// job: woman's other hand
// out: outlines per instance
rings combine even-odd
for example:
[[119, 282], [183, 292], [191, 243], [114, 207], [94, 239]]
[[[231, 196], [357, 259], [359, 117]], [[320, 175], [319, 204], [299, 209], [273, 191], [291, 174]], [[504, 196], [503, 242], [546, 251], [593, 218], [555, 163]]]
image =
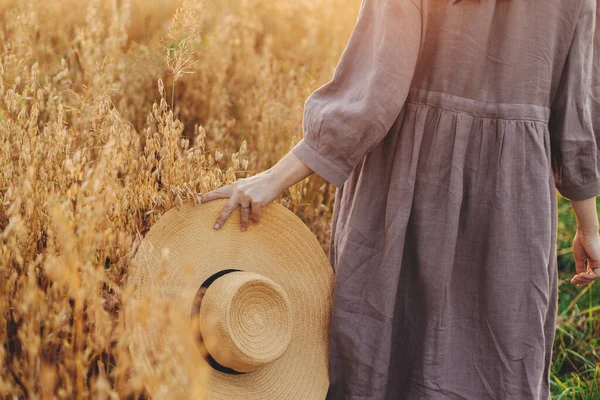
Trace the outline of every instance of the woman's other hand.
[[260, 219], [261, 208], [279, 197], [286, 189], [312, 174], [314, 172], [290, 151], [273, 167], [254, 176], [239, 180], [230, 185], [225, 186], [202, 195], [199, 202], [204, 203], [219, 198], [230, 198], [227, 202], [215, 223], [214, 228], [220, 229], [236, 208], [240, 207], [241, 217], [241, 230], [246, 231], [249, 226], [250, 217], [256, 225]]
[[[579, 288], [594, 281], [600, 277], [600, 236], [597, 230], [594, 232], [586, 233], [578, 229], [573, 242], [572, 249], [576, 267], [577, 274], [571, 279], [571, 283], [576, 284]], [[586, 266], [587, 259], [587, 268]]]

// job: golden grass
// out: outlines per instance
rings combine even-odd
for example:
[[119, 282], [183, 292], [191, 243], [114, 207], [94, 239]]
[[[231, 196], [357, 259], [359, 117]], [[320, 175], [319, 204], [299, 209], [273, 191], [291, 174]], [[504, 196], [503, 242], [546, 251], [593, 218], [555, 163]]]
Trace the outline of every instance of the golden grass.
[[[0, 397], [34, 398], [118, 398], [143, 396], [148, 378], [132, 371], [122, 310], [130, 297], [126, 282], [132, 256], [149, 227], [167, 210], [223, 184], [262, 171], [277, 162], [300, 138], [304, 98], [329, 79], [358, 12], [358, 0], [332, 0], [325, 2], [281, 0], [157, 1], [132, 0], [52, 1], [31, 0], [26, 2], [0, 0], [0, 294]], [[327, 249], [333, 187], [316, 176], [293, 187], [279, 201], [303, 217]]]

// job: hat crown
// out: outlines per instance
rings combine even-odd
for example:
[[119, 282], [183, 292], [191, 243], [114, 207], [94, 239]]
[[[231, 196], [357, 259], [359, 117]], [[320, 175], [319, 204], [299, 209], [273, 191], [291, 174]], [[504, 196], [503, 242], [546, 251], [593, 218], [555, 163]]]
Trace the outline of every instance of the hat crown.
[[219, 364], [239, 372], [251, 372], [275, 360], [283, 355], [292, 339], [293, 322], [291, 305], [285, 290], [278, 284], [265, 276], [251, 272], [238, 271], [221, 276], [209, 286], [203, 298], [199, 316], [200, 330], [208, 352]]

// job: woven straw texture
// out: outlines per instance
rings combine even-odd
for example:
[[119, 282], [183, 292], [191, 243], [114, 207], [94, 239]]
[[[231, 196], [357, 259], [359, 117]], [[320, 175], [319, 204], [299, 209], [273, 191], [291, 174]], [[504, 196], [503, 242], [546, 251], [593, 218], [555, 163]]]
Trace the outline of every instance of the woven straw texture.
[[251, 372], [279, 358], [286, 350], [292, 338], [293, 324], [291, 305], [284, 289], [275, 282], [258, 274], [250, 272], [237, 272], [220, 277], [210, 286], [201, 303], [200, 324], [205, 345], [209, 353], [221, 364], [240, 372]]
[[[262, 208], [261, 221], [244, 232], [239, 229], [239, 210], [235, 211], [221, 230], [211, 228], [227, 200], [221, 199], [198, 205], [188, 202], [179, 209], [172, 209], [160, 218], [144, 238], [133, 260], [130, 282], [135, 289], [134, 298], [126, 307], [127, 330], [130, 335], [130, 348], [136, 369], [143, 373], [158, 377], [156, 386], [147, 387], [153, 397], [202, 398], [201, 391], [206, 399], [303, 399], [324, 399], [329, 386], [328, 369], [330, 315], [333, 298], [333, 271], [324, 252], [314, 235], [296, 215], [281, 205], [274, 203]], [[273, 292], [267, 295], [270, 301], [280, 298], [282, 303], [276, 305], [269, 330], [284, 320], [275, 316], [288, 306], [291, 313], [291, 341], [281, 356], [254, 371], [240, 375], [231, 375], [213, 370], [205, 360], [190, 330], [178, 328], [177, 324], [189, 319], [195, 296], [202, 282], [223, 269], [237, 269], [258, 274], [274, 282], [275, 286], [260, 284], [265, 292], [279, 288], [286, 294], [282, 297]], [[220, 280], [238, 272], [219, 277], [207, 291], [201, 306], [206, 305], [205, 300], [214, 307]], [[166, 302], [171, 305], [173, 324], [165, 324], [166, 315], [159, 306]], [[157, 361], [155, 354], [166, 347], [171, 357]], [[269, 346], [270, 352], [277, 353], [278, 342]], [[251, 346], [246, 348], [246, 355], [257, 350]], [[279, 346], [285, 346], [287, 339], [279, 339]], [[254, 324], [247, 319], [239, 324]], [[263, 307], [260, 316], [267, 318]], [[249, 290], [242, 288], [236, 295]], [[201, 372], [210, 370], [208, 377]], [[245, 348], [238, 342], [237, 347]]]

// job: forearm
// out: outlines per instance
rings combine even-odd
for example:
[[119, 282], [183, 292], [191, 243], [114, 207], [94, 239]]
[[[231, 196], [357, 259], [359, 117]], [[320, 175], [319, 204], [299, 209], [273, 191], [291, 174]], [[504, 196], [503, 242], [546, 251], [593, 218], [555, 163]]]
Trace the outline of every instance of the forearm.
[[275, 165], [268, 170], [272, 177], [276, 186], [282, 191], [310, 176], [315, 172], [307, 166], [291, 151], [290, 151]]
[[596, 206], [596, 197], [591, 198], [579, 201], [571, 200], [571, 203], [577, 219], [578, 231], [584, 234], [598, 234], [599, 225]]

